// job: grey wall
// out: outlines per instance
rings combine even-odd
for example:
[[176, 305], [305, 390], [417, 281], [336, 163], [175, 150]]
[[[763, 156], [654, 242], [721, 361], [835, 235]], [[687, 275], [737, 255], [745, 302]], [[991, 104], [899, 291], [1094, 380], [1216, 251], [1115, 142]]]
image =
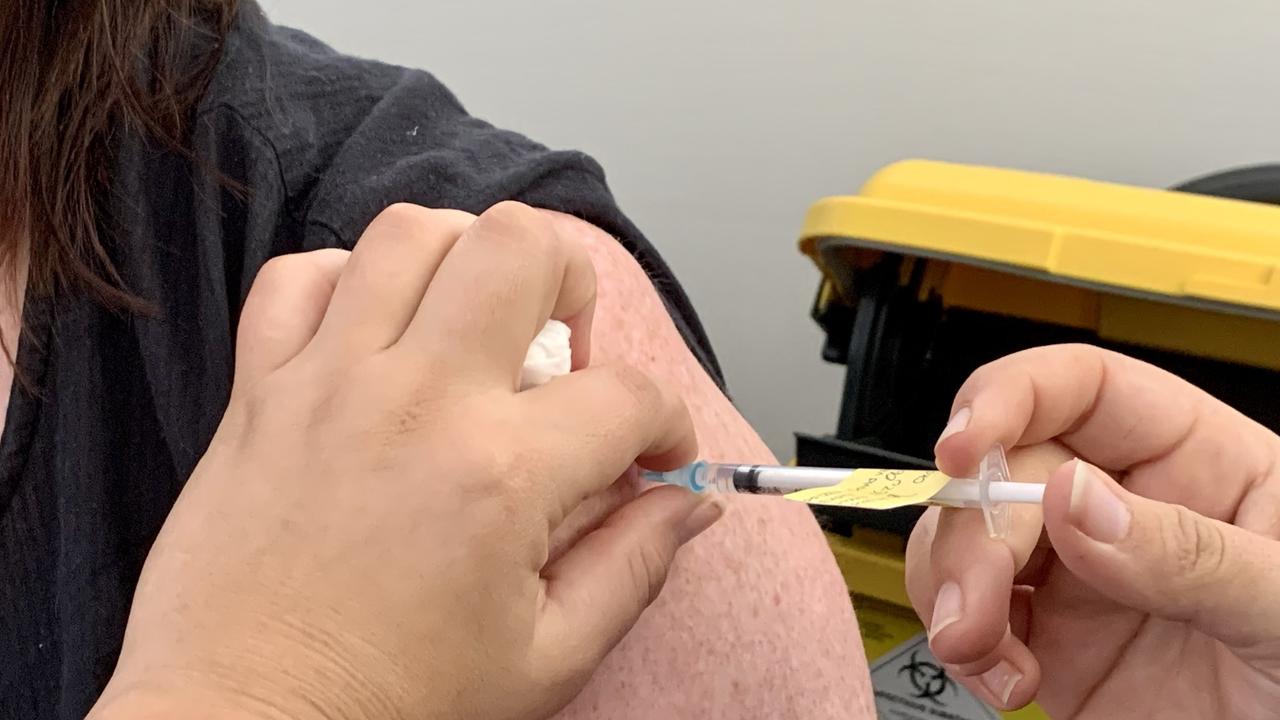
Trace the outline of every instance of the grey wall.
[[[1035, 2], [814, 0], [653, 0], [625, 3], [578, 0], [263, 0], [277, 21], [306, 28], [345, 51], [430, 69], [455, 90], [473, 113], [549, 144], [587, 150], [604, 164], [621, 203], [670, 260], [703, 315], [742, 409], [780, 455], [790, 455], [792, 430], [833, 430], [843, 372], [819, 360], [820, 333], [806, 317], [818, 275], [795, 250], [795, 236], [807, 204], [824, 195], [853, 192], [879, 165], [911, 156], [1003, 165], [1162, 186], [1224, 166], [1280, 158], [1280, 86], [1274, 70], [1280, 50], [1280, 6], [1267, 0]], [[745, 293], [743, 277], [766, 279]]]

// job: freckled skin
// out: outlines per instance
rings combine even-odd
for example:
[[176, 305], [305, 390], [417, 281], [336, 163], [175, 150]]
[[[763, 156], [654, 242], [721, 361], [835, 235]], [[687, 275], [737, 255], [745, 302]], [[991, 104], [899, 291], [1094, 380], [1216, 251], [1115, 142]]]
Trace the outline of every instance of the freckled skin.
[[[725, 520], [683, 549], [661, 596], [602, 666], [584, 692], [557, 717], [567, 720], [591, 718], [649, 719], [720, 718], [740, 720], [786, 718], [868, 720], [875, 717], [865, 658], [846, 588], [816, 524], [806, 507], [775, 498], [735, 497]], [[646, 275], [628, 253], [599, 230], [571, 218], [553, 215], [562, 235], [579, 237], [589, 246], [598, 276], [599, 295], [593, 328], [592, 362], [624, 361], [651, 372], [682, 393], [692, 414], [704, 459], [767, 464], [776, 461], [762, 441], [716, 387], [685, 346]]]

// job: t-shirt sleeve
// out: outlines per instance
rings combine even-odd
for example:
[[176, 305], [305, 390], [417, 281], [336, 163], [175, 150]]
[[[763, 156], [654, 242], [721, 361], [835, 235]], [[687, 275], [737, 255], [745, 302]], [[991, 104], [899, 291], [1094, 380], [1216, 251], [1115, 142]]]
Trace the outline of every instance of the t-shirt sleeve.
[[353, 247], [362, 231], [381, 210], [398, 201], [478, 213], [505, 199], [578, 217], [616, 238], [647, 273], [692, 352], [723, 390], [723, 376], [702, 325], [675, 276], [654, 247], [616, 205], [600, 165], [582, 152], [553, 150], [511, 131], [502, 130], [469, 115], [451, 92], [429, 73], [341, 56], [302, 33], [274, 27], [274, 55], [287, 66], [272, 77], [270, 114], [259, 118], [281, 128], [280, 114], [287, 115], [287, 132], [271, 132], [289, 196], [290, 211], [302, 222], [303, 248]]

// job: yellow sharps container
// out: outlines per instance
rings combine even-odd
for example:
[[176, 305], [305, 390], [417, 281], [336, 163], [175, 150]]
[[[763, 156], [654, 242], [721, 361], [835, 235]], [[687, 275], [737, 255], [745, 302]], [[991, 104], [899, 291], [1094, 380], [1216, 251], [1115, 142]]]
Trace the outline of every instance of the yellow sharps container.
[[[1280, 430], [1280, 404], [1273, 399], [1280, 382], [1280, 206], [1005, 169], [906, 160], [881, 169], [855, 195], [824, 198], [809, 208], [799, 245], [823, 273], [812, 315], [827, 333], [824, 358], [847, 365], [839, 423], [831, 436], [798, 435], [796, 459], [802, 465], [858, 467], [931, 467], [933, 442], [946, 420], [954, 393], [973, 370], [997, 357], [1038, 345], [1068, 342], [1093, 343], [1144, 359], [1190, 380], [1273, 430]], [[982, 706], [939, 672], [905, 596], [902, 553], [905, 539], [920, 510], [879, 512], [817, 509], [857, 606], [883, 718], [1045, 718], [1036, 708], [1002, 716]]]

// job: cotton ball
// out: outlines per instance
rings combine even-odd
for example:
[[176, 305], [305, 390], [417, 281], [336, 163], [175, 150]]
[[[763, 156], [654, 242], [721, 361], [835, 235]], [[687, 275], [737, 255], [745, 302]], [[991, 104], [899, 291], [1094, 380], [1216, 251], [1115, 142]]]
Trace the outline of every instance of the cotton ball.
[[559, 321], [550, 320], [539, 333], [529, 348], [521, 371], [520, 391], [542, 385], [555, 377], [569, 374], [571, 367], [570, 327]]

